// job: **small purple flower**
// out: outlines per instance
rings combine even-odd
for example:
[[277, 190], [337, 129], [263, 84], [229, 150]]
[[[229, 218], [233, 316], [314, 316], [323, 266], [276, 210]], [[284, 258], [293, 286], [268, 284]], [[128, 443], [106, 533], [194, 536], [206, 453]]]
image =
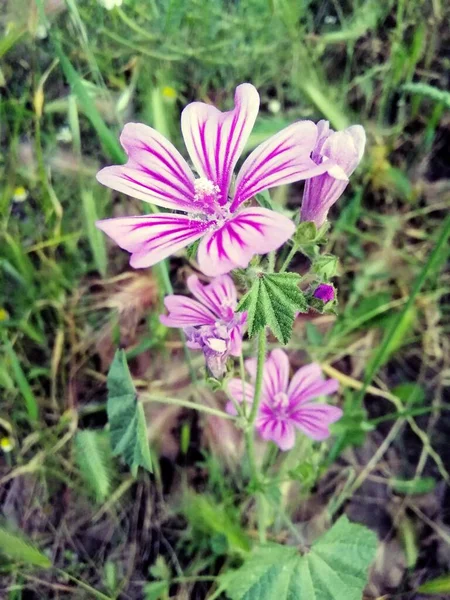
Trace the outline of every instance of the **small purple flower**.
[[321, 301], [326, 304], [334, 300], [335, 298], [335, 290], [333, 286], [329, 284], [320, 284], [314, 292], [313, 296]]
[[231, 277], [224, 275], [217, 277], [208, 285], [203, 285], [195, 274], [187, 278], [187, 285], [195, 300], [181, 295], [170, 295], [165, 298], [164, 302], [169, 314], [160, 316], [160, 321], [168, 327], [180, 327], [184, 329], [187, 339], [189, 348], [202, 350], [205, 356], [207, 365], [214, 377], [220, 377], [224, 374], [226, 362], [229, 355], [236, 356], [241, 355], [243, 331], [246, 321], [246, 313], [236, 313], [237, 299], [237, 292]]
[[96, 224], [121, 247], [132, 254], [130, 263], [133, 268], [149, 267], [201, 238], [197, 257], [201, 271], [210, 276], [224, 274], [238, 267], [245, 268], [254, 254], [265, 254], [278, 248], [291, 237], [295, 229], [293, 222], [277, 212], [260, 207], [241, 207], [245, 202], [264, 190], [321, 174], [333, 167], [333, 161], [314, 162], [310, 155], [317, 143], [317, 127], [312, 121], [300, 121], [287, 127], [256, 148], [244, 162], [232, 187], [233, 171], [250, 135], [259, 110], [259, 94], [251, 84], [245, 83], [236, 88], [234, 109], [223, 113], [211, 105], [195, 102], [185, 107], [181, 119], [181, 128], [186, 146], [197, 175], [171, 143], [155, 130], [142, 124], [130, 123], [124, 127], [120, 140], [128, 156], [127, 164], [103, 168], [96, 176], [99, 182], [113, 189], [150, 203], [177, 211], [173, 212], [102, 220]]
[[[295, 430], [298, 429], [314, 440], [321, 441], [330, 436], [329, 425], [340, 419], [343, 413], [341, 409], [334, 406], [312, 402], [316, 397], [334, 394], [338, 389], [338, 381], [334, 379], [324, 380], [319, 365], [315, 363], [304, 366], [297, 371], [289, 383], [289, 361], [285, 352], [280, 349], [272, 351], [265, 363], [261, 403], [255, 425], [262, 439], [274, 441], [282, 450], [290, 450], [295, 442]], [[239, 379], [232, 379], [228, 384], [228, 391], [238, 403], [243, 402], [244, 396], [247, 403], [252, 403], [254, 394], [254, 386]], [[248, 359], [245, 364], [253, 382], [256, 374], [256, 359]], [[235, 414], [234, 406], [230, 402], [227, 407], [228, 413]]]
[[329, 122], [322, 120], [317, 124], [318, 132], [318, 139], [312, 154], [312, 160], [318, 165], [331, 161], [334, 166], [321, 175], [312, 177], [306, 181], [301, 210], [301, 221], [313, 221], [318, 228], [322, 226], [332, 205], [337, 201], [344, 191], [348, 184], [348, 179], [360, 162], [364, 152], [366, 137], [363, 127], [357, 124], [339, 132], [334, 132], [329, 126]]

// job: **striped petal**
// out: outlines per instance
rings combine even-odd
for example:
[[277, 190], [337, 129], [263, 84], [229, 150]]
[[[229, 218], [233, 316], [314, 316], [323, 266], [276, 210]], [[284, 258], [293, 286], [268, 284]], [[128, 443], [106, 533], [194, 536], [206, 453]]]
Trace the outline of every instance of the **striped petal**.
[[289, 450], [294, 446], [295, 440], [295, 430], [292, 423], [283, 419], [279, 419], [271, 417], [258, 417], [255, 423], [255, 426], [263, 439], [267, 441], [271, 440], [283, 451]]
[[135, 198], [163, 207], [190, 212], [199, 210], [194, 201], [194, 176], [186, 161], [171, 143], [154, 129], [143, 124], [129, 123], [123, 129], [120, 140], [128, 156], [128, 161], [125, 165], [106, 167], [97, 174], [97, 180], [104, 185]]
[[366, 138], [364, 128], [358, 124], [339, 132], [328, 131], [324, 133], [326, 139], [321, 139], [320, 144], [313, 155], [314, 160], [319, 161], [325, 160], [322, 165], [330, 161], [338, 166], [339, 170], [345, 175], [347, 179], [340, 177], [336, 178], [333, 169], [316, 177], [311, 178], [306, 182], [301, 211], [301, 221], [313, 221], [318, 228], [324, 223], [330, 209], [343, 193], [348, 185], [348, 179], [358, 165], [364, 153]]
[[190, 275], [187, 280], [187, 284], [188, 288], [195, 298], [207, 307], [216, 315], [225, 319], [232, 318], [237, 304], [237, 293], [232, 279], [227, 275], [215, 277], [211, 283], [204, 286], [196, 275]]
[[152, 266], [172, 254], [194, 242], [205, 234], [210, 225], [208, 222], [195, 220], [186, 215], [168, 214], [160, 213], [151, 215], [108, 219], [96, 222], [97, 227], [102, 230], [122, 248], [132, 254], [130, 264], [133, 268], [142, 268]]
[[288, 394], [291, 404], [302, 404], [319, 397], [333, 394], [339, 390], [339, 382], [335, 379], [324, 380], [320, 366], [316, 363], [312, 363], [301, 368], [297, 371], [292, 379], [288, 389]]
[[296, 371], [289, 385], [288, 392], [289, 397], [294, 399], [300, 396], [303, 390], [318, 382], [323, 382], [322, 369], [318, 363], [312, 363], [302, 367]]
[[265, 392], [268, 398], [272, 398], [280, 392], [285, 392], [288, 386], [289, 376], [289, 360], [287, 355], [282, 349], [276, 349], [271, 352], [269, 359], [266, 361], [264, 371], [264, 382]]
[[198, 254], [199, 267], [207, 275], [213, 276], [226, 273], [237, 267], [243, 268], [247, 267], [252, 257], [256, 254], [265, 254], [278, 248], [294, 234], [295, 227], [292, 221], [279, 213], [263, 208], [248, 208], [241, 211], [229, 220], [219, 229], [209, 232], [200, 243]]
[[197, 301], [187, 297], [179, 295], [170, 295], [165, 298], [164, 303], [165, 307], [169, 311], [169, 315], [160, 315], [160, 322], [169, 327], [182, 327], [191, 326], [214, 325], [216, 318], [214, 314], [207, 308]]
[[244, 148], [253, 127], [259, 108], [259, 96], [257, 91], [251, 84], [245, 83], [235, 89], [235, 109], [223, 113], [213, 106], [199, 102], [190, 103], [183, 111], [181, 119], [181, 127], [185, 143], [192, 161], [199, 175], [219, 186], [220, 190], [220, 204], [226, 204], [233, 170]]
[[329, 425], [340, 419], [343, 415], [343, 411], [337, 407], [324, 404], [315, 404], [309, 403], [304, 405], [297, 411], [290, 415], [291, 422], [306, 435], [314, 440], [320, 441], [330, 437]]
[[310, 156], [317, 139], [317, 126], [311, 121], [300, 121], [287, 127], [256, 148], [245, 161], [240, 170], [236, 182], [235, 195], [230, 210], [235, 210], [239, 205], [259, 192], [273, 187], [290, 183], [317, 175], [327, 171], [331, 164], [315, 165]]
[[[237, 378], [234, 378], [227, 382], [227, 391], [239, 405], [245, 401], [249, 405], [253, 402], [254, 394], [254, 386]], [[236, 410], [232, 402], [228, 402], [226, 406], [226, 411], [230, 414], [237, 414]]]

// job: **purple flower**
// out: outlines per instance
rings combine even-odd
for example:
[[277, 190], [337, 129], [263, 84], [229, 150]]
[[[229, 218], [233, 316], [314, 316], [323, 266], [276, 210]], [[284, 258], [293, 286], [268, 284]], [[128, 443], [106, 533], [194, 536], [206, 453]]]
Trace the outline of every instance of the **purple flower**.
[[[330, 436], [329, 425], [342, 417], [342, 410], [334, 406], [312, 402], [316, 397], [334, 394], [338, 388], [338, 381], [333, 379], [324, 380], [319, 365], [315, 363], [304, 366], [297, 371], [289, 383], [289, 361], [285, 352], [280, 349], [273, 350], [265, 363], [261, 403], [255, 425], [263, 439], [274, 441], [283, 451], [293, 447], [295, 440], [295, 432], [297, 428], [313, 440], [323, 440]], [[239, 379], [232, 379], [228, 384], [228, 391], [240, 404], [245, 397], [246, 402], [252, 403], [254, 394], [254, 386]], [[253, 382], [256, 374], [256, 359], [250, 359], [245, 363]], [[226, 407], [229, 413], [236, 414], [233, 406], [230, 402]]]
[[329, 284], [320, 284], [316, 289], [313, 294], [314, 298], [321, 300], [325, 304], [334, 300], [335, 298], [335, 290], [333, 286]]
[[160, 315], [161, 322], [168, 327], [180, 327], [184, 329], [190, 348], [202, 350], [205, 356], [207, 365], [214, 377], [220, 377], [224, 374], [226, 362], [229, 355], [240, 356], [242, 349], [242, 340], [243, 332], [246, 321], [246, 313], [236, 313], [237, 299], [237, 292], [231, 277], [224, 275], [217, 277], [208, 285], [203, 285], [195, 274], [187, 278], [187, 285], [195, 300], [181, 295], [170, 295], [165, 298], [164, 303], [170, 315]]
[[318, 165], [330, 161], [334, 166], [327, 172], [306, 181], [301, 210], [301, 221], [313, 221], [318, 228], [325, 222], [329, 210], [342, 194], [348, 183], [348, 178], [357, 167], [364, 153], [366, 138], [365, 132], [362, 126], [356, 125], [349, 127], [343, 131], [335, 132], [329, 127], [328, 121], [321, 120], [317, 125], [318, 131], [318, 139], [312, 154], [313, 161]]
[[260, 207], [242, 208], [243, 203], [265, 189], [293, 182], [323, 173], [332, 167], [333, 163], [317, 164], [310, 158], [317, 141], [317, 126], [310, 121], [300, 121], [289, 126], [256, 148], [245, 161], [231, 190], [233, 171], [251, 133], [259, 108], [259, 94], [251, 84], [245, 83], [236, 88], [234, 109], [223, 113], [211, 105], [195, 102], [185, 107], [181, 119], [181, 128], [187, 149], [198, 176], [194, 175], [188, 164], [174, 146], [154, 129], [141, 124], [129, 123], [124, 127], [120, 140], [128, 156], [128, 161], [125, 165], [103, 168], [96, 177], [100, 183], [131, 196], [177, 212], [102, 220], [96, 224], [121, 247], [132, 254], [130, 264], [136, 268], [152, 266], [168, 256], [202, 238], [198, 251], [199, 268], [207, 275], [214, 276], [226, 273], [237, 267], [245, 268], [253, 255], [267, 253], [278, 248], [293, 235], [295, 227], [291, 220], [276, 212]]

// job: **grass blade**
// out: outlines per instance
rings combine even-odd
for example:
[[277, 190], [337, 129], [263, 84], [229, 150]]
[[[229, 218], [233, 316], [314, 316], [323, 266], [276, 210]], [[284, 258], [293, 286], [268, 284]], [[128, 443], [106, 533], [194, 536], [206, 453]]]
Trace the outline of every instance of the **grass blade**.
[[105, 276], [107, 268], [107, 255], [105, 243], [105, 237], [99, 229], [95, 226], [95, 222], [98, 220], [97, 205], [92, 190], [82, 189], [81, 194], [83, 211], [88, 239], [96, 267], [99, 272], [102, 276]]
[[38, 421], [39, 410], [38, 403], [22, 369], [16, 353], [10, 343], [8, 341], [5, 345], [5, 350], [11, 364], [12, 374], [25, 401], [26, 408], [30, 421]]
[[385, 336], [366, 373], [362, 388], [357, 396], [357, 400], [361, 401], [367, 389], [381, 366], [383, 365], [395, 339], [400, 331], [404, 328], [404, 324], [408, 318], [414, 305], [415, 299], [425, 283], [431, 271], [439, 262], [443, 262], [446, 258], [448, 252], [444, 251], [448, 239], [450, 235], [450, 215], [448, 215], [442, 227], [440, 235], [434, 248], [416, 280], [408, 300], [404, 306], [398, 318], [393, 321]]
[[0, 552], [5, 555], [17, 561], [30, 565], [43, 568], [50, 568], [52, 564], [48, 557], [43, 554], [28, 541], [22, 538], [22, 537], [3, 528], [0, 528]]
[[85, 115], [89, 120], [94, 128], [99, 138], [105, 153], [114, 161], [120, 163], [124, 162], [125, 156], [116, 136], [108, 127], [105, 123], [97, 109], [93, 100], [86, 89], [82, 79], [72, 65], [70, 61], [63, 51], [57, 39], [53, 37], [53, 41], [55, 52], [60, 62], [63, 71], [72, 91]]

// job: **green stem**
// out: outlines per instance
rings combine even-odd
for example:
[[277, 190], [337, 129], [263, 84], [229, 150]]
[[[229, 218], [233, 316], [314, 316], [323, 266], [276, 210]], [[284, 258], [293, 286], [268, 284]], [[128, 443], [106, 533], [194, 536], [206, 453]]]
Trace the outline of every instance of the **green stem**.
[[189, 401], [176, 398], [157, 396], [144, 394], [140, 395], [142, 402], [155, 402], [160, 403], [188, 408], [207, 413], [224, 419], [235, 420], [236, 417], [225, 412], [214, 408]]
[[285, 272], [289, 265], [292, 259], [298, 250], [299, 246], [298, 245], [294, 243], [289, 252], [279, 272], [281, 273]]
[[75, 583], [81, 588], [88, 592], [91, 596], [100, 600], [114, 600], [110, 597], [100, 592], [83, 581], [73, 576], [66, 571], [62, 569], [57, 569], [57, 572], [69, 579]]
[[254, 425], [258, 414], [261, 398], [266, 350], [266, 339], [267, 335], [265, 327], [259, 334], [258, 340], [257, 359], [257, 365], [254, 395], [245, 433], [246, 448], [248, 457], [251, 476], [250, 485], [257, 490], [255, 497], [256, 501], [258, 528], [260, 542], [264, 543], [266, 539], [266, 521], [264, 512], [263, 499], [258, 488], [261, 478], [256, 459], [254, 438], [255, 436], [255, 429]]
[[251, 427], [253, 427], [258, 412], [261, 399], [261, 395], [263, 379], [266, 350], [266, 329], [264, 328], [260, 333], [258, 338], [257, 361], [257, 366], [254, 397], [248, 422]]

